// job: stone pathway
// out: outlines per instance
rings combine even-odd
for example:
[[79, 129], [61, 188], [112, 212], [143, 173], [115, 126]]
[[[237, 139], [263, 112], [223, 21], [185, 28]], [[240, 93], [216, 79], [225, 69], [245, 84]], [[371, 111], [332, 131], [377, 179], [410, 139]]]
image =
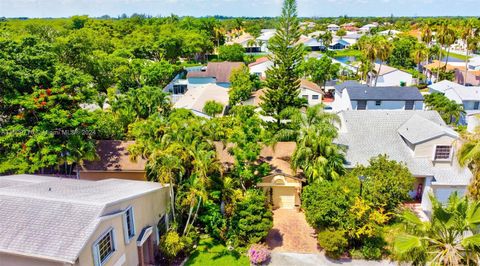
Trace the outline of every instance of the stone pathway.
[[272, 252], [270, 261], [269, 266], [344, 266], [342, 265], [349, 266], [394, 266], [398, 264], [388, 261], [378, 261], [356, 260], [339, 260], [339, 261], [328, 259], [323, 253], [311, 254], [287, 253]]
[[272, 229], [269, 233], [266, 240], [267, 244], [273, 252], [282, 252], [305, 253], [319, 253], [319, 250], [317, 246], [317, 240], [315, 231], [306, 222], [304, 213], [298, 210], [284, 209], [279, 209], [272, 211], [274, 212], [273, 221], [274, 224]]

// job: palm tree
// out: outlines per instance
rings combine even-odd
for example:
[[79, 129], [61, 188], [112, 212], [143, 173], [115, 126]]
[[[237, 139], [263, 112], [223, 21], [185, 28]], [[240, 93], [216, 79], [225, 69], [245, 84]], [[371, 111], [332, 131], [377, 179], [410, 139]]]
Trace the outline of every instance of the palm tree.
[[343, 152], [340, 147], [333, 143], [333, 139], [338, 135], [336, 125], [340, 125], [340, 118], [335, 114], [325, 112], [323, 103], [315, 106], [307, 108], [305, 114], [296, 109], [289, 109], [284, 112], [289, 112], [288, 117], [291, 117], [292, 127], [289, 129], [281, 129], [275, 136], [275, 140], [296, 140], [297, 144], [296, 148], [292, 157], [291, 165], [293, 170], [302, 169], [307, 178], [310, 183], [325, 179], [331, 180], [337, 178], [344, 173], [344, 157]]
[[472, 134], [468, 133], [463, 136], [465, 142], [459, 151], [458, 158], [460, 165], [464, 166], [468, 166], [473, 171], [474, 177], [469, 187], [469, 194], [473, 199], [480, 200], [480, 128], [477, 128], [475, 133]]
[[480, 261], [480, 237], [479, 233], [480, 219], [480, 202], [476, 201], [472, 201], [465, 197], [460, 199], [456, 193], [450, 197], [446, 207], [443, 206], [435, 197], [431, 196], [433, 214], [430, 221], [423, 222], [411, 211], [406, 212], [401, 216], [403, 219], [406, 233], [399, 235], [394, 242], [394, 252], [400, 261], [412, 262], [413, 265], [445, 265], [449, 266], [466, 265], [479, 265]]
[[424, 26], [421, 33], [421, 40], [426, 44], [427, 48], [427, 65], [430, 59], [429, 51], [431, 43], [433, 39], [433, 36], [431, 28], [429, 24], [428, 23], [424, 25]]
[[331, 32], [330, 31], [326, 31], [322, 34], [321, 32], [316, 38], [318, 42], [319, 41], [321, 40], [323, 45], [324, 45], [326, 49], [328, 49], [333, 40], [333, 36]]
[[[96, 147], [94, 142], [90, 140], [86, 140], [81, 136], [79, 134], [75, 134], [70, 137], [66, 145], [66, 152], [63, 154], [66, 154], [66, 163], [70, 165], [75, 163], [76, 169], [76, 178], [79, 179], [79, 167], [83, 164], [84, 160], [92, 161], [98, 158], [96, 151]], [[73, 166], [70, 169], [70, 175], [72, 170]]]
[[421, 63], [426, 59], [428, 62], [428, 49], [425, 44], [421, 43], [417, 43], [415, 46], [413, 51], [412, 52], [412, 56], [417, 66], [419, 73], [421, 70]]
[[456, 34], [454, 30], [445, 22], [443, 22], [438, 28], [436, 33], [436, 37], [437, 41], [440, 45], [439, 58], [439, 64], [437, 72], [437, 82], [439, 81], [440, 77], [440, 73], [442, 66], [442, 59], [443, 49], [446, 48], [447, 50], [447, 56], [445, 65], [445, 69], [448, 63], [448, 59], [450, 51], [450, 47], [456, 40]]
[[376, 54], [376, 58], [380, 60], [380, 63], [378, 71], [375, 79], [375, 83], [374, 85], [376, 88], [379, 75], [380, 75], [382, 66], [385, 61], [389, 58], [392, 53], [393, 49], [393, 45], [385, 38], [387, 37], [378, 37], [376, 38], [375, 39], [375, 43], [377, 52]]
[[463, 81], [463, 85], [467, 84], [466, 83], [468, 72], [468, 68], [469, 52], [475, 50], [478, 46], [478, 32], [475, 28], [474, 26], [474, 22], [470, 20], [468, 20], [464, 26], [462, 28], [461, 33], [461, 37], [463, 40], [465, 44], [465, 50], [466, 54], [465, 63], [465, 73]]
[[[369, 61], [370, 65], [369, 67], [373, 68], [376, 59], [379, 51], [378, 50], [378, 46], [375, 41], [374, 37], [370, 37], [364, 36], [366, 37], [363, 37], [359, 40], [358, 45], [360, 49], [363, 53], [364, 59]], [[367, 79], [368, 75], [371, 71], [362, 74], [366, 77], [366, 81], [371, 84], [371, 79], [369, 82]]]
[[449, 121], [449, 124], [453, 124], [456, 125], [459, 121], [460, 119], [465, 113], [463, 106], [464, 105], [458, 104], [454, 101], [451, 101], [442, 108], [442, 111], [445, 121]]

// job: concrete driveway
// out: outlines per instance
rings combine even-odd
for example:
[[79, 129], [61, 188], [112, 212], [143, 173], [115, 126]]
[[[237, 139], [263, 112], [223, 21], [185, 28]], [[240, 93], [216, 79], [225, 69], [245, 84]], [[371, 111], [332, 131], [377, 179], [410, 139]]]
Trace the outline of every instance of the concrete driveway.
[[335, 266], [394, 266], [398, 264], [388, 261], [378, 261], [356, 260], [341, 260], [337, 261], [328, 259], [323, 253], [311, 254], [287, 253], [272, 252], [271, 255], [270, 266]]
[[273, 222], [274, 224], [267, 237], [266, 242], [272, 251], [273, 252], [311, 253], [319, 253], [315, 231], [306, 222], [304, 213], [300, 211], [292, 209], [278, 209], [273, 211]]

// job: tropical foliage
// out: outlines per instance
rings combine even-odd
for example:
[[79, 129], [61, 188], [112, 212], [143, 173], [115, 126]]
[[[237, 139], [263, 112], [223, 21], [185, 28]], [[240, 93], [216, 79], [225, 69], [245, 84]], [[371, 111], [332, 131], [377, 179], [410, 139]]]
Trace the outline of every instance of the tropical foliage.
[[425, 104], [428, 109], [434, 110], [438, 112], [446, 123], [455, 125], [459, 123], [460, 119], [465, 113], [464, 108], [463, 110], [463, 105], [459, 104], [454, 101], [449, 99], [445, 96], [439, 93], [433, 93], [431, 94], [425, 95]]

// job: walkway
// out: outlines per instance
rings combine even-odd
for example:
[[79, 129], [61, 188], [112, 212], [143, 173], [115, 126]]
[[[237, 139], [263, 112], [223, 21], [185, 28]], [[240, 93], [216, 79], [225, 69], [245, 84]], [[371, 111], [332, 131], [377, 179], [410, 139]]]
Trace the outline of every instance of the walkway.
[[266, 241], [268, 245], [273, 252], [284, 252], [307, 253], [318, 253], [317, 242], [315, 231], [307, 224], [304, 213], [296, 210], [286, 209], [278, 209], [273, 211], [274, 214], [273, 219], [274, 224], [272, 229], [269, 233]]
[[367, 266], [394, 266], [398, 264], [388, 261], [378, 261], [356, 260], [343, 260], [337, 261], [328, 259], [323, 253], [319, 254], [309, 254], [287, 253], [282, 253], [272, 252], [269, 266], [320, 266], [318, 265], [325, 266]]

